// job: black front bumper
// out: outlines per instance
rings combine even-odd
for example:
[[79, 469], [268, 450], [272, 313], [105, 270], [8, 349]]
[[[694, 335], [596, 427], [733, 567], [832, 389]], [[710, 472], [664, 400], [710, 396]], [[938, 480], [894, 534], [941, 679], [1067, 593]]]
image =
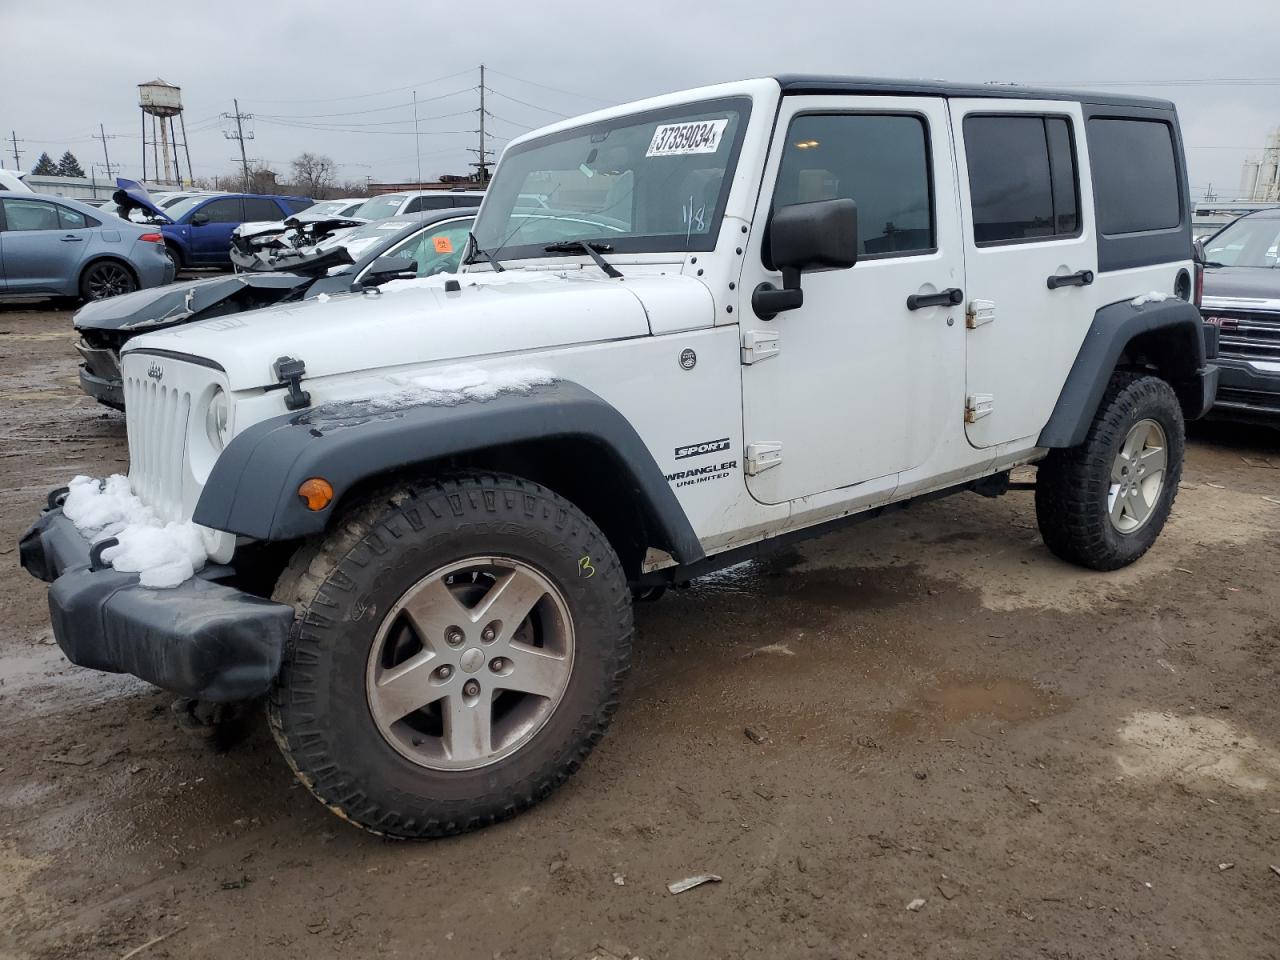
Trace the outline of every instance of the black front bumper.
[[128, 673], [175, 693], [212, 702], [250, 699], [267, 692], [278, 672], [294, 609], [198, 576], [174, 589], [142, 588], [137, 574], [119, 572], [109, 567], [90, 569], [90, 545], [57, 507], [44, 513], [19, 541], [21, 565], [32, 575], [51, 584], [48, 596], [55, 639], [74, 664], [107, 672]]
[[124, 410], [124, 400], [123, 383], [121, 379], [109, 379], [95, 375], [82, 365], [79, 370], [79, 377], [81, 388], [86, 394], [104, 404], [119, 410]]
[[1211, 414], [1212, 418], [1275, 424], [1280, 421], [1280, 374], [1260, 370], [1245, 360], [1219, 357], [1216, 361], [1220, 370], [1219, 387]]

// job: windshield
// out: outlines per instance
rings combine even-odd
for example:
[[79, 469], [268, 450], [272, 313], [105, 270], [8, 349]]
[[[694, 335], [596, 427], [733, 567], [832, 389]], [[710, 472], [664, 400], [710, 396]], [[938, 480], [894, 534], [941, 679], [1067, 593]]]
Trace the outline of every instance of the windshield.
[[165, 213], [175, 221], [179, 220], [187, 213], [200, 204], [209, 199], [208, 196], [199, 196], [186, 197], [174, 204], [165, 208]]
[[349, 202], [338, 200], [336, 201], [321, 201], [306, 208], [300, 213], [309, 219], [316, 218], [337, 217], [348, 206]]
[[1207, 242], [1205, 248], [1205, 259], [1226, 266], [1268, 268], [1276, 268], [1280, 263], [1280, 218], [1260, 217], [1245, 217], [1230, 225]]
[[371, 220], [381, 219], [395, 215], [407, 198], [402, 194], [389, 194], [371, 198], [363, 203], [355, 212], [353, 216]]
[[608, 120], [540, 138], [511, 149], [503, 156], [474, 232], [479, 247], [491, 255], [510, 259], [547, 256], [546, 245], [569, 240], [596, 240], [623, 252], [704, 251], [714, 249], [750, 107], [749, 98], [734, 98], [679, 106]]

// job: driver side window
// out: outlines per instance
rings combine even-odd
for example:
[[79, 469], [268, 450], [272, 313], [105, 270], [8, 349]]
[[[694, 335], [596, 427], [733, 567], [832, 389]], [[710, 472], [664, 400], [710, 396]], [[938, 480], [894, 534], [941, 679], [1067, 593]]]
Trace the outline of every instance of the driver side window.
[[242, 204], [240, 199], [225, 198], [211, 201], [198, 209], [195, 213], [202, 214], [207, 217], [209, 223], [239, 223], [244, 221]]

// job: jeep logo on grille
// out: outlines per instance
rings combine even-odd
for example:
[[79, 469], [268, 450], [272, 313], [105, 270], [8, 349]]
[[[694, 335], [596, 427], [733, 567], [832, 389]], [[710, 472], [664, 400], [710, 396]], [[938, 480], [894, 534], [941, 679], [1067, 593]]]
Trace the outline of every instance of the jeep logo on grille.
[[147, 376], [158, 382], [162, 380], [164, 373], [163, 368], [157, 363], [153, 362], [147, 370]]

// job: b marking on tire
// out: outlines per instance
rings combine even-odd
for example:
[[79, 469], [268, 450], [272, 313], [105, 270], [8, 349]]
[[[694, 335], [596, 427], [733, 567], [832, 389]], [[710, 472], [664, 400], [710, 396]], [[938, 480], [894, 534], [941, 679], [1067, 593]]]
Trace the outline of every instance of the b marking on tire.
[[589, 556], [583, 556], [578, 563], [580, 578], [592, 578], [596, 572]]

